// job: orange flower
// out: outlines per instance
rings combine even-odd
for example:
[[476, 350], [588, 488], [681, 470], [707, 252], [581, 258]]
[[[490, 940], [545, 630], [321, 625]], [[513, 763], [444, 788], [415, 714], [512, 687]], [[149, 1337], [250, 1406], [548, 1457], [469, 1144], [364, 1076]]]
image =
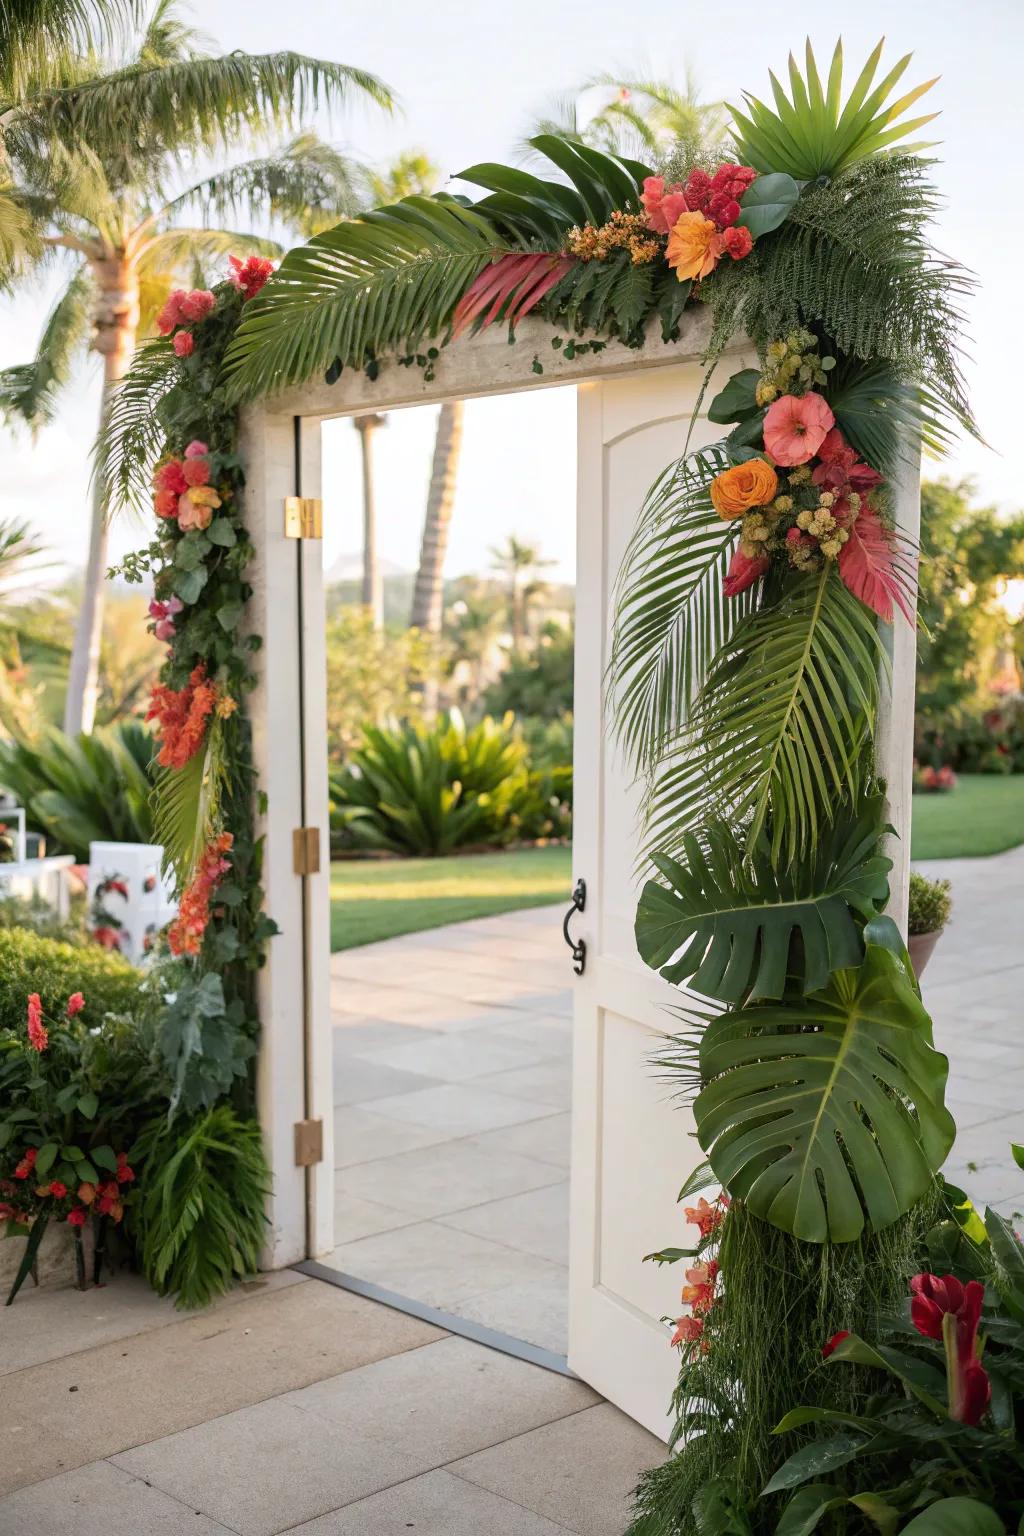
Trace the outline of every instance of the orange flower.
[[695, 1265], [685, 1271], [685, 1277], [688, 1283], [683, 1287], [681, 1297], [683, 1303], [690, 1306], [695, 1316], [700, 1317], [706, 1314], [714, 1304], [716, 1283], [719, 1265], [714, 1260], [708, 1263]]
[[675, 269], [678, 281], [697, 280], [708, 276], [713, 270], [723, 249], [722, 238], [715, 224], [698, 211], [688, 211], [681, 214], [670, 231], [666, 253], [667, 264]]
[[205, 738], [207, 717], [213, 712], [218, 699], [218, 690], [214, 684], [206, 680], [204, 664], [200, 663], [191, 673], [188, 684], [178, 692], [161, 683], [154, 684], [146, 720], [155, 719], [162, 746], [157, 760], [162, 767], [181, 769], [195, 754]]
[[210, 900], [224, 875], [230, 867], [230, 860], [225, 857], [232, 847], [232, 833], [224, 832], [209, 843], [200, 859], [192, 880], [183, 892], [179, 904], [179, 913], [168, 929], [168, 940], [171, 951], [176, 955], [188, 954], [195, 955], [200, 952], [205, 931], [210, 919]]
[[671, 1339], [671, 1346], [690, 1344], [699, 1339], [703, 1331], [703, 1322], [698, 1318], [684, 1316], [677, 1320], [676, 1330]]
[[724, 1196], [720, 1195], [717, 1199], [715, 1204], [709, 1204], [703, 1196], [699, 1198], [697, 1206], [683, 1208], [686, 1221], [698, 1226], [702, 1237], [707, 1237], [716, 1230], [724, 1218], [724, 1211], [715, 1207], [727, 1203]]
[[723, 519], [728, 520], [735, 518], [756, 507], [768, 504], [777, 494], [778, 478], [774, 469], [764, 459], [756, 458], [732, 466], [714, 478], [710, 487], [710, 494], [713, 505]]

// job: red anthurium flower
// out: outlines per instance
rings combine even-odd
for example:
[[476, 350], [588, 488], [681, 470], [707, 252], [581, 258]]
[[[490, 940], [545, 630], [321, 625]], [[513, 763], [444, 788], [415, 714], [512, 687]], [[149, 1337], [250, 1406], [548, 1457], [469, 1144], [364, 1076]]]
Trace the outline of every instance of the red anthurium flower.
[[822, 1348], [821, 1352], [822, 1358], [826, 1359], [830, 1357], [836, 1349], [846, 1338], [850, 1337], [850, 1332], [847, 1330], [840, 1330], [832, 1336]]
[[984, 1289], [980, 1281], [972, 1280], [965, 1285], [951, 1274], [941, 1278], [923, 1272], [911, 1280], [911, 1316], [915, 1327], [923, 1336], [943, 1341], [946, 1357], [949, 1417], [969, 1425], [977, 1425], [987, 1409], [991, 1393], [990, 1382], [980, 1362], [977, 1339]]

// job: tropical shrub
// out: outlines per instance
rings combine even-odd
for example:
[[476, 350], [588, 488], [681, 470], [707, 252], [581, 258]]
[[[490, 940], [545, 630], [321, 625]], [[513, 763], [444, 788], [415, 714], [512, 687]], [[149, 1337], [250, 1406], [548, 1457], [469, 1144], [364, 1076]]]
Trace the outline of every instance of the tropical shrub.
[[326, 635], [328, 756], [331, 762], [340, 764], [359, 743], [365, 723], [381, 726], [394, 719], [420, 722], [424, 685], [438, 665], [430, 637], [410, 628], [395, 632], [375, 629], [371, 615], [363, 608], [345, 608], [327, 622]]
[[129, 1014], [137, 1003], [141, 981], [140, 973], [120, 956], [94, 946], [81, 948], [19, 928], [0, 929], [0, 1027], [19, 1031], [24, 1025], [26, 995], [38, 992], [46, 1013], [60, 1015], [69, 994], [81, 991], [87, 1000], [81, 1023], [98, 1026], [105, 1014]]
[[1002, 774], [1024, 772], [1024, 698], [1014, 698], [991, 707], [955, 710], [944, 716], [917, 720], [915, 754], [922, 764], [937, 769], [947, 765], [958, 772]]
[[143, 1130], [130, 1154], [143, 1167], [138, 1200], [131, 1217], [142, 1270], [159, 1295], [175, 1294], [179, 1308], [203, 1307], [241, 1278], [256, 1271], [266, 1231], [265, 1202], [271, 1184], [258, 1124], [223, 1103], [195, 1117], [168, 1124], [165, 1115], [155, 1117]]
[[498, 716], [512, 710], [520, 719], [558, 720], [573, 710], [574, 640], [573, 630], [550, 623], [544, 629], [535, 647], [527, 652], [515, 651], [510, 655], [506, 668], [484, 693], [482, 703], [485, 710]]
[[28, 823], [48, 836], [50, 852], [70, 852], [80, 861], [87, 860], [91, 841], [126, 841], [148, 843], [154, 842], [150, 804], [153, 745], [149, 731], [138, 722], [130, 721], [71, 738], [52, 728], [35, 741], [23, 737], [0, 743], [0, 786], [9, 791], [25, 809]]
[[952, 908], [951, 883], [948, 879], [930, 880], [917, 871], [911, 871], [909, 883], [909, 903], [908, 932], [911, 936], [941, 931], [948, 923]]
[[[553, 828], [564, 823], [564, 813], [550, 803], [553, 797], [561, 805], [553, 778], [542, 774], [531, 781], [524, 744], [514, 731], [511, 715], [498, 722], [488, 716], [470, 728], [456, 710], [432, 726], [367, 727], [346, 768], [332, 779], [333, 826], [338, 828], [347, 847], [426, 855], [444, 854], [467, 846], [500, 845], [532, 835], [557, 836]], [[550, 822], [552, 830], [536, 831]]]

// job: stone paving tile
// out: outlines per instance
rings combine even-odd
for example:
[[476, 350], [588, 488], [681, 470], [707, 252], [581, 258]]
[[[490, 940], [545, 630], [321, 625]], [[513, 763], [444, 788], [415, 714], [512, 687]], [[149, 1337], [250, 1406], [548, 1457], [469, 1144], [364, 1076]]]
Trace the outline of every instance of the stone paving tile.
[[564, 1359], [568, 1346], [568, 1269], [559, 1267], [545, 1276], [495, 1288], [461, 1300], [458, 1307], [458, 1317], [473, 1321], [549, 1351]]
[[549, 1111], [548, 1105], [507, 1094], [494, 1092], [471, 1083], [447, 1084], [378, 1099], [374, 1106], [379, 1114], [422, 1125], [447, 1127], [452, 1138], [472, 1135], [498, 1127], [543, 1118]]
[[630, 1501], [640, 1470], [659, 1465], [667, 1455], [663, 1444], [609, 1404], [601, 1404], [450, 1465], [448, 1470], [499, 1495], [519, 1503], [583, 1536], [621, 1536], [628, 1522]]
[[415, 1222], [418, 1217], [374, 1201], [362, 1199], [336, 1185], [334, 1219], [334, 1235], [336, 1243], [345, 1243], [386, 1231], [392, 1231]]
[[374, 1109], [357, 1105], [344, 1105], [335, 1110], [335, 1168], [338, 1169], [415, 1149], [439, 1144], [450, 1139], [446, 1128], [421, 1126], [380, 1115]]
[[509, 1094], [551, 1106], [559, 1110], [570, 1110], [572, 1075], [571, 1058], [552, 1059], [527, 1066], [488, 1073], [474, 1078], [475, 1085], [503, 1094]]
[[0, 1532], [5, 1536], [229, 1536], [236, 1528], [218, 1524], [171, 1495], [156, 1488], [103, 1460], [22, 1489], [0, 1500]]
[[342, 1052], [335, 1052], [334, 1069], [334, 1106], [346, 1104], [363, 1104], [437, 1086], [439, 1079], [370, 1061], [364, 1056]]
[[550, 1163], [568, 1171], [570, 1160], [571, 1116], [568, 1112], [548, 1116], [543, 1119], [482, 1133], [472, 1139], [472, 1144], [486, 1151], [512, 1152]]
[[391, 1232], [338, 1246], [324, 1264], [397, 1293], [458, 1315], [462, 1299], [486, 1291], [558, 1274], [560, 1267], [519, 1251], [433, 1222], [422, 1222]]
[[494, 1199], [480, 1205], [439, 1217], [441, 1224], [477, 1235], [564, 1266], [568, 1265], [569, 1196], [568, 1180], [562, 1180], [547, 1187], [501, 1199]]
[[439, 1469], [293, 1529], [288, 1536], [403, 1536], [412, 1529], [419, 1536], [527, 1536], [566, 1536], [566, 1529], [520, 1506], [476, 1487]]
[[365, 1053], [366, 1060], [448, 1082], [456, 1082], [518, 1067], [534, 1066], [539, 1058], [537, 1048], [527, 1043], [497, 1036], [491, 1028], [440, 1035], [421, 1042], [371, 1050]]
[[300, 1283], [108, 1344], [16, 1372], [3, 1379], [5, 1397], [17, 1405], [17, 1415], [5, 1413], [4, 1456], [0, 1458], [0, 1491], [6, 1491], [193, 1425], [198, 1425], [230, 1411], [441, 1337], [438, 1329], [339, 1289], [306, 1279]]
[[549, 1163], [508, 1152], [484, 1151], [470, 1140], [454, 1140], [337, 1171], [337, 1191], [401, 1211], [416, 1220], [428, 1219], [564, 1181], [562, 1171]]

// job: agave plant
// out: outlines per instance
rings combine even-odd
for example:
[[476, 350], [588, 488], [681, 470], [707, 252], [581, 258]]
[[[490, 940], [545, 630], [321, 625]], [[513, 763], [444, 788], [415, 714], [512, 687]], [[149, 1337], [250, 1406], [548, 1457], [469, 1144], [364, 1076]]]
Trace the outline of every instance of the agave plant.
[[[826, 83], [822, 83], [809, 39], [806, 44], [804, 74], [791, 54], [789, 60], [790, 98], [773, 72], [770, 76], [776, 111], [745, 92], [746, 114], [730, 106], [737, 155], [760, 171], [786, 172], [801, 182], [835, 176], [860, 160], [887, 149], [933, 120], [937, 113], [902, 121], [907, 110], [936, 83], [934, 79], [919, 85], [895, 101], [889, 99], [913, 56], [908, 54], [872, 89], [885, 40], [879, 41], [857, 79], [846, 101], [842, 106], [843, 53], [841, 39], [837, 42]], [[904, 155], [929, 146], [918, 142], [899, 145]]]

